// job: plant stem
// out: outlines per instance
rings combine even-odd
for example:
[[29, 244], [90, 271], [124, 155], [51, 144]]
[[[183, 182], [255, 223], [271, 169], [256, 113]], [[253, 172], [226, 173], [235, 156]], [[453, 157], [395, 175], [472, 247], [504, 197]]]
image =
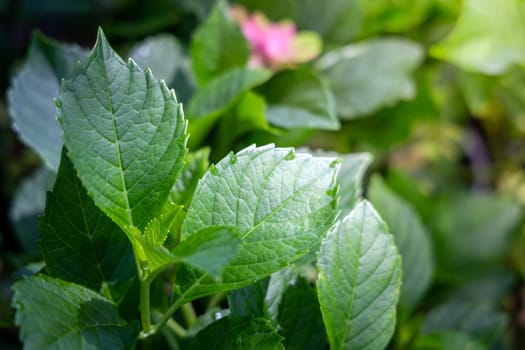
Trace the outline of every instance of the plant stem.
[[[166, 327], [179, 338], [183, 338], [187, 336], [188, 331], [172, 318], [170, 318], [166, 323]], [[152, 310], [154, 321], [161, 318], [163, 315], [160, 311], [156, 310]]]
[[179, 337], [182, 338], [186, 337], [188, 332], [187, 331], [186, 329], [182, 327], [179, 323], [177, 323], [174, 319], [170, 318], [167, 322], [166, 325], [171, 331]]
[[187, 326], [190, 327], [197, 322], [197, 316], [195, 311], [191, 303], [191, 302], [182, 305], [182, 310], [183, 316]]
[[146, 281], [140, 280], [140, 308], [142, 328], [142, 333], [148, 334], [151, 330], [151, 325], [150, 302], [150, 283]]
[[218, 292], [211, 297], [207, 305], [206, 310], [206, 311], [210, 311], [213, 308], [220, 304], [220, 303], [224, 298], [226, 294], [223, 292]]
[[[142, 331], [139, 335], [138, 339], [144, 339], [150, 336], [155, 334], [157, 332], [170, 320], [173, 315], [183, 304], [187, 295], [197, 286], [201, 283], [200, 282], [208, 275], [204, 274], [196, 280], [192, 286], [183, 292], [164, 314], [156, 324], [149, 328], [149, 332]], [[149, 302], [148, 307], [149, 309]]]

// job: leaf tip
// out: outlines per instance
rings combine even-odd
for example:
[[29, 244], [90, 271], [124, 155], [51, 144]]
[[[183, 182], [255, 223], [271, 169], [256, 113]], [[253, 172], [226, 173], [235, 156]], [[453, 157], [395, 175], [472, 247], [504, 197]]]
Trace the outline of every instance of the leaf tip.
[[101, 27], [98, 28], [98, 29], [96, 42], [90, 55], [91, 56], [97, 53], [102, 54], [102, 57], [105, 59], [112, 56], [117, 56], [120, 60], [120, 58], [112, 48], [107, 39]]
[[106, 37], [102, 28], [102, 27], [99, 26], [97, 30], [97, 41], [107, 41]]

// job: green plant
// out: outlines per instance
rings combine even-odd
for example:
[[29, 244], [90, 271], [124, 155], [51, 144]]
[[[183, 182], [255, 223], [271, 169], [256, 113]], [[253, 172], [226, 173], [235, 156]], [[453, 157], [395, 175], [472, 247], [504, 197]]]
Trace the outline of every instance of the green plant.
[[[293, 319], [297, 301], [286, 293], [303, 293], [308, 296], [312, 315], [311, 334], [322, 346], [325, 329], [319, 319], [322, 314], [330, 344], [336, 348], [347, 346], [362, 348], [386, 345], [394, 330], [396, 305], [399, 293], [401, 261], [387, 228], [369, 203], [353, 198], [345, 208], [338, 208], [338, 187], [336, 178], [340, 163], [336, 158], [316, 156], [270, 145], [259, 147], [251, 146], [229, 155], [202, 174], [207, 160], [200, 153], [187, 154], [187, 123], [174, 92], [148, 70], [144, 71], [132, 60], [126, 63], [113, 51], [100, 30], [97, 42], [85, 62], [75, 67], [70, 79], [62, 82], [59, 96], [55, 101], [63, 133], [64, 147], [54, 187], [47, 197], [45, 213], [41, 219], [39, 244], [45, 264], [43, 271], [16, 283], [14, 301], [23, 341], [28, 348], [65, 347], [132, 347], [137, 339], [145, 341], [161, 332], [164, 326], [183, 338], [189, 333], [172, 318], [180, 310], [186, 313], [188, 326], [194, 326], [192, 300], [229, 291], [230, 313], [222, 319], [212, 322], [189, 341], [188, 348], [199, 348], [201, 343], [214, 342], [218, 348], [246, 348], [252, 346], [278, 348], [301, 341], [294, 331], [300, 319]], [[302, 257], [304, 266], [318, 269], [317, 285], [319, 296], [291, 265]], [[261, 288], [257, 296], [245, 291], [253, 288]], [[350, 213], [335, 220], [339, 209]], [[151, 290], [160, 287], [153, 300]], [[282, 328], [277, 332], [277, 319]]]
[[[29, 173], [42, 160], [41, 168], [21, 183], [8, 212], [13, 228], [2, 228], [0, 264], [0, 347], [16, 347], [17, 330], [26, 347], [178, 348], [403, 349], [511, 349], [523, 347], [522, 325], [524, 268], [523, 207], [525, 200], [523, 96], [523, 8], [518, 0], [423, 0], [231, 1], [154, 1], [142, 9], [137, 2], [108, 0], [114, 6], [110, 19], [93, 12], [92, 31], [100, 24], [121, 56], [134, 59], [124, 63], [101, 34], [92, 52], [34, 33], [26, 59], [14, 76], [6, 101], [15, 131], [28, 148], [25, 158], [9, 158], [6, 168]], [[3, 184], [3, 193], [11, 193], [11, 180]]]

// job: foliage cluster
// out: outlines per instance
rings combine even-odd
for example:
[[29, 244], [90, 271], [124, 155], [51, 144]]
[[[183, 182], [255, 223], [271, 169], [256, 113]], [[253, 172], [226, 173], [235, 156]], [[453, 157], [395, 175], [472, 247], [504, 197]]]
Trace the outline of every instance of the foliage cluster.
[[[8, 215], [20, 250], [3, 254], [1, 262], [14, 270], [3, 282], [7, 291], [4, 328], [16, 326], [25, 349], [61, 348], [288, 349], [510, 349], [523, 347], [523, 281], [525, 266], [522, 207], [525, 202], [524, 144], [525, 72], [525, 7], [521, 0], [405, 0], [395, 1], [338, 0], [234, 1], [246, 11], [240, 18], [225, 1], [181, 1], [176, 4], [155, 0], [159, 13], [145, 12], [140, 26], [116, 21], [102, 26], [118, 50], [113, 49], [101, 28], [91, 50], [33, 33], [26, 59], [13, 76], [6, 98], [12, 125], [21, 141], [41, 159], [41, 168], [21, 183], [12, 200]], [[255, 37], [248, 35], [242, 21], [255, 18], [263, 39], [271, 30], [288, 31], [289, 38], [278, 45], [295, 45], [290, 56], [271, 56], [270, 45], [263, 59], [255, 57]], [[89, 11], [89, 0], [76, 2]]]

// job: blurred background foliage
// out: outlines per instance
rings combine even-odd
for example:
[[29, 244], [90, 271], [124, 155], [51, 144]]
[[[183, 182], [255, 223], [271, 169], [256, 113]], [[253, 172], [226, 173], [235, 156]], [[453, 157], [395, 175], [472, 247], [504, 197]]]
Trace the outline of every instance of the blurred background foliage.
[[[41, 267], [38, 246], [38, 216], [45, 204], [45, 190], [52, 184], [61, 145], [59, 137], [44, 125], [41, 134], [25, 133], [25, 114], [42, 114], [50, 126], [54, 119], [52, 98], [44, 105], [37, 104], [42, 92], [58, 91], [58, 81], [68, 75], [74, 62], [72, 52], [81, 60], [86, 52], [79, 47], [92, 47], [99, 25], [123, 57], [132, 56], [140, 65], [152, 67], [153, 72], [174, 88], [190, 120], [191, 150], [210, 145], [212, 162], [251, 143], [317, 148], [345, 153], [367, 152], [374, 156], [364, 181], [366, 193], [390, 226], [403, 257], [403, 283], [396, 334], [390, 347], [400, 349], [525, 349], [525, 228], [522, 221], [525, 196], [525, 0], [304, 0], [234, 1], [250, 11], [260, 11], [273, 21], [291, 19], [300, 31], [316, 31], [323, 41], [321, 57], [299, 67], [257, 76], [239, 68], [246, 64], [248, 46], [226, 14], [211, 0], [45, 0], [0, 0], [0, 87], [0, 149], [2, 160], [0, 188], [0, 349], [20, 348], [10, 303], [12, 281]], [[220, 90], [239, 74], [248, 74], [243, 83], [227, 93]], [[220, 42], [226, 34], [233, 35], [231, 41]], [[74, 43], [80, 46], [62, 46], [58, 42]]]

